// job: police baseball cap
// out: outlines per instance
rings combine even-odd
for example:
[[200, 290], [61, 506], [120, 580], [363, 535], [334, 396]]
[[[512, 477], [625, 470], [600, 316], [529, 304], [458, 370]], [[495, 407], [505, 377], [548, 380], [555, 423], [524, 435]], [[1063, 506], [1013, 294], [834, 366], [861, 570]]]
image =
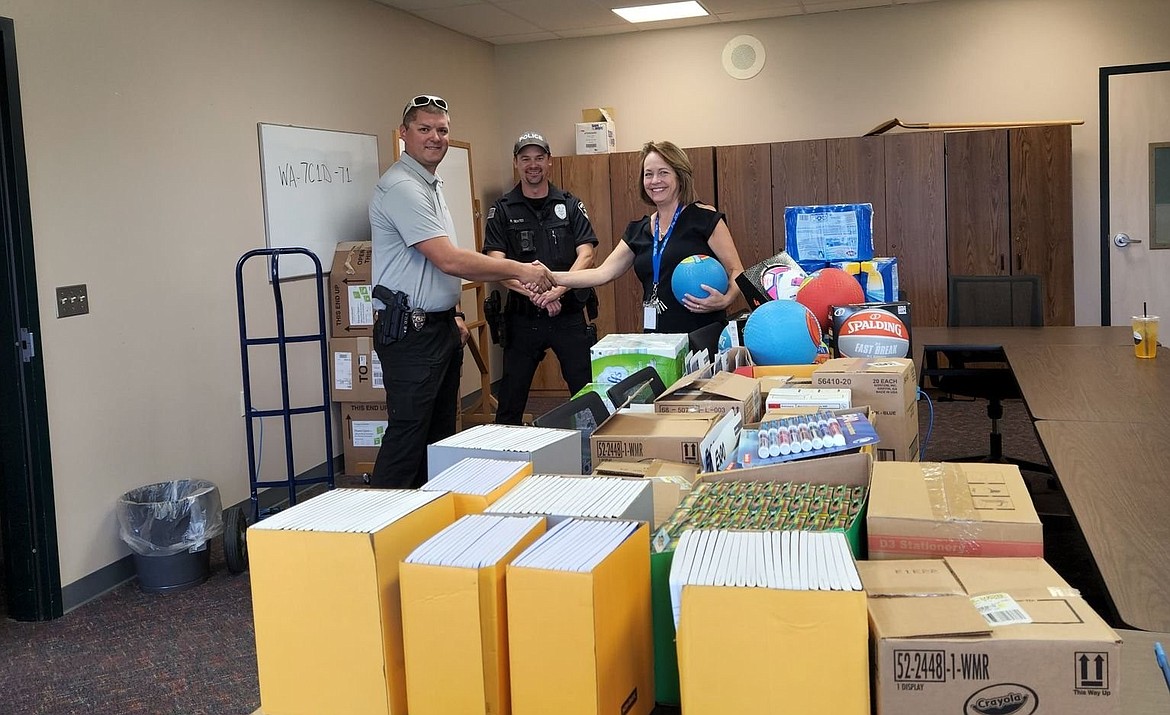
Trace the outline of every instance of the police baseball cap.
[[526, 132], [519, 137], [514, 146], [514, 156], [518, 155], [523, 148], [532, 145], [540, 147], [546, 154], [551, 154], [549, 145], [541, 134], [533, 132]]

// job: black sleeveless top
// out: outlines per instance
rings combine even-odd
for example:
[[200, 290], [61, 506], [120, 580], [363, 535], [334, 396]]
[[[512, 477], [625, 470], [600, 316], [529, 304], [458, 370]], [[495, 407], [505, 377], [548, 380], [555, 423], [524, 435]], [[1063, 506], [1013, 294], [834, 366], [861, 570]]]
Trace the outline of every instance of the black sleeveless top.
[[[725, 324], [727, 320], [726, 311], [707, 313], [693, 313], [680, 304], [671, 290], [671, 279], [675, 268], [683, 259], [696, 254], [702, 254], [717, 258], [708, 241], [720, 220], [724, 220], [724, 214], [692, 203], [683, 208], [669, 240], [666, 244], [662, 255], [658, 295], [666, 309], [657, 316], [657, 329], [647, 332], [670, 333], [688, 333], [716, 322]], [[643, 302], [649, 301], [653, 287], [653, 228], [649, 215], [630, 223], [622, 239], [634, 253], [633, 268], [643, 287]], [[659, 232], [666, 232], [671, 217], [661, 217]]]

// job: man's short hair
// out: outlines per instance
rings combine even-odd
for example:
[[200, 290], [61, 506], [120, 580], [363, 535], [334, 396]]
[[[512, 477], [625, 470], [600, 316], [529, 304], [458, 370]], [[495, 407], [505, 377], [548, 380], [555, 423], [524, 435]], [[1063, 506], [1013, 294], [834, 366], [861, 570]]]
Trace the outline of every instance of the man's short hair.
[[409, 126], [410, 122], [414, 121], [420, 111], [430, 114], [449, 116], [448, 105], [446, 101], [439, 97], [431, 95], [419, 95], [409, 100], [404, 110], [402, 121], [402, 126]]

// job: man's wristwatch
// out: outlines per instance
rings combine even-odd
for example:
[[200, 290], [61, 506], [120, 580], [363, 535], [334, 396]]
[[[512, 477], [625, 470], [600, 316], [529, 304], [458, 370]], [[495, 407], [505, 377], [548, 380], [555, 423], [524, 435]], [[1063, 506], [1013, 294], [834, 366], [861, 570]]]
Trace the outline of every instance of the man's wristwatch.
[[460, 319], [465, 320], [466, 318], [466, 314], [461, 311], [455, 311], [454, 313], [454, 317]]

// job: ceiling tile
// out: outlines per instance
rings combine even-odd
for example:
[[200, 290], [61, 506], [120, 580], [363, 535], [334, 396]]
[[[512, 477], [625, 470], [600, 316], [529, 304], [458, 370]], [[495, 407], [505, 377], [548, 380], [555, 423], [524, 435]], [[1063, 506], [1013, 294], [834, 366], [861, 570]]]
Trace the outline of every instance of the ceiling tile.
[[859, 9], [886, 6], [891, 6], [891, 0], [802, 0], [806, 13], [815, 13]]
[[717, 13], [718, 19], [723, 22], [736, 22], [741, 21], [785, 16], [800, 15], [803, 11], [799, 4], [789, 7], [785, 7], [781, 9], [747, 9]]
[[772, 10], [781, 15], [799, 14], [801, 10], [800, 0], [700, 0], [704, 7], [713, 14], [722, 15], [730, 13], [752, 12], [760, 10]]
[[523, 34], [486, 37], [481, 38], [493, 44], [499, 45], [518, 44], [560, 39], [561, 36], [552, 32], [544, 31], [546, 32], [527, 33]]
[[622, 23], [624, 24], [607, 26], [587, 28], [576, 28], [561, 30], [557, 30], [557, 35], [563, 38], [572, 38], [622, 34], [636, 32], [638, 31], [638, 27], [630, 23]]
[[493, 3], [501, 9], [524, 18], [533, 24], [547, 30], [577, 29], [628, 24], [610, 10], [595, 3], [578, 0], [497, 0]]
[[420, 10], [437, 9], [443, 9], [478, 4], [482, 3], [484, 0], [375, 0], [375, 1], [388, 6], [412, 12]]
[[415, 14], [430, 21], [470, 36], [481, 38], [541, 32], [544, 29], [492, 5], [478, 4], [455, 8], [419, 10]]

